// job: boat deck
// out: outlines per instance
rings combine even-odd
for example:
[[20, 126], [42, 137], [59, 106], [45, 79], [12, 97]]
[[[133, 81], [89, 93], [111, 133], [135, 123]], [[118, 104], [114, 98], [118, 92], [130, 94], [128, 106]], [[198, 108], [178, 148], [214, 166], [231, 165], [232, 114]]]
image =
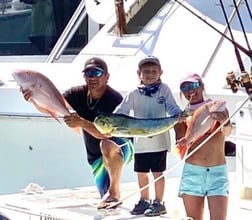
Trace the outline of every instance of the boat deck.
[[[81, 219], [90, 220], [108, 220], [143, 219], [151, 219], [148, 217], [144, 217], [143, 215], [135, 216], [131, 215], [129, 212], [137, 202], [139, 198], [139, 193], [136, 181], [134, 182], [121, 184], [121, 196], [123, 200], [123, 204], [119, 207], [115, 209], [105, 210], [98, 210], [96, 208], [100, 201], [99, 196], [95, 187], [85, 187], [69, 189], [47, 190], [37, 193], [32, 194], [31, 190], [29, 195], [24, 193], [5, 195], [0, 196], [0, 213], [9, 219], [14, 220], [31, 220], [35, 219], [66, 220], [77, 220]], [[186, 219], [182, 201], [182, 199], [177, 196], [179, 182], [179, 178], [166, 178], [165, 203], [167, 210], [167, 214], [160, 216], [150, 218], [153, 219]], [[252, 213], [252, 200], [245, 200], [239, 199], [237, 183], [236, 182], [234, 173], [230, 173], [230, 195], [228, 215], [227, 220], [234, 220], [240, 219], [245, 220], [250, 220]], [[205, 220], [209, 219], [208, 216], [208, 211], [206, 208], [205, 213]]]

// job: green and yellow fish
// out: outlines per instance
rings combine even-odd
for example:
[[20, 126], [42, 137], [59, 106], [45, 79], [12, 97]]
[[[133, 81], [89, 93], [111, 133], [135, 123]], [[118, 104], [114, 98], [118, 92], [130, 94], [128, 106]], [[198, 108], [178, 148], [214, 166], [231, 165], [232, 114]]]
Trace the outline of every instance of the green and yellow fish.
[[110, 113], [112, 114], [102, 114], [96, 117], [94, 124], [97, 129], [103, 134], [109, 134], [115, 137], [147, 137], [157, 135], [169, 130], [178, 122], [180, 115], [176, 115], [169, 117], [147, 119], [131, 117], [126, 115], [120, 114], [116, 114]]

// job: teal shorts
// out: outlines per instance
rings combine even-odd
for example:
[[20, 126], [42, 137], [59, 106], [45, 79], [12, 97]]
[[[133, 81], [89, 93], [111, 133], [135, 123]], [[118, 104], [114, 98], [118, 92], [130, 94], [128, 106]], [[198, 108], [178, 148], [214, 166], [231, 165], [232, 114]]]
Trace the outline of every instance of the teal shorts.
[[190, 163], [185, 163], [181, 179], [179, 190], [179, 196], [182, 196], [184, 194], [198, 196], [228, 196], [229, 192], [228, 188], [229, 188], [227, 165], [222, 165], [210, 167], [207, 167], [189, 164]]

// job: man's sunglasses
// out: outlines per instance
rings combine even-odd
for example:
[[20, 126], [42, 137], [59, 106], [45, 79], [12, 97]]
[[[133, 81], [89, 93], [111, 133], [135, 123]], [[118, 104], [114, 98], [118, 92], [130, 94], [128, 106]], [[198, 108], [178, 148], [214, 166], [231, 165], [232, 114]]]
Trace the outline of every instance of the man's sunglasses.
[[189, 82], [182, 84], [180, 88], [180, 90], [184, 93], [185, 93], [191, 90], [195, 90], [199, 88], [200, 87], [200, 83], [198, 82]]
[[98, 77], [98, 78], [102, 76], [104, 73], [104, 71], [103, 70], [93, 69], [89, 69], [84, 71], [84, 76], [87, 77]]

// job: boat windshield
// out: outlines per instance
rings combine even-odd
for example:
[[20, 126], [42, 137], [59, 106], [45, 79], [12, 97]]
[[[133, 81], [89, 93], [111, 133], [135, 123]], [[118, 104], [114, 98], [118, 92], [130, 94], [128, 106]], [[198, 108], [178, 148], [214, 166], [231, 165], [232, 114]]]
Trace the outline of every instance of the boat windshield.
[[[82, 0], [73, 0], [69, 1], [63, 0], [0, 0], [0, 28], [1, 32], [0, 37], [0, 56], [21, 55], [48, 55], [51, 51], [60, 36]], [[63, 54], [77, 54], [87, 43], [88, 39], [87, 32], [88, 26], [87, 15], [80, 23], [79, 27], [74, 33], [71, 39], [64, 50]]]

